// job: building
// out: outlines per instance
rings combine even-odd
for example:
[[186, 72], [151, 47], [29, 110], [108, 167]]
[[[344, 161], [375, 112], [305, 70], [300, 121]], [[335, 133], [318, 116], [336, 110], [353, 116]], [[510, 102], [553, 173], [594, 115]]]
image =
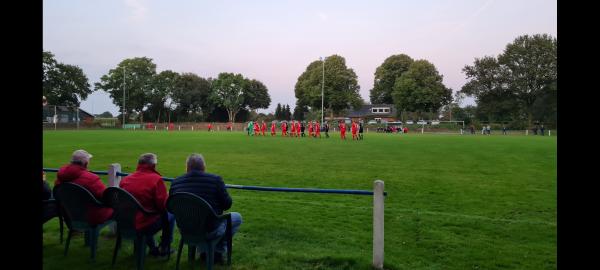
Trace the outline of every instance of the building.
[[347, 117], [354, 121], [362, 120], [366, 122], [373, 120], [379, 123], [393, 122], [397, 121], [397, 111], [394, 105], [390, 104], [368, 104], [363, 106], [357, 110], [353, 110], [348, 113]]
[[48, 105], [43, 107], [43, 122], [50, 123], [75, 123], [79, 122], [92, 123], [94, 119], [93, 115], [85, 111], [80, 108], [64, 106], [56, 106]]

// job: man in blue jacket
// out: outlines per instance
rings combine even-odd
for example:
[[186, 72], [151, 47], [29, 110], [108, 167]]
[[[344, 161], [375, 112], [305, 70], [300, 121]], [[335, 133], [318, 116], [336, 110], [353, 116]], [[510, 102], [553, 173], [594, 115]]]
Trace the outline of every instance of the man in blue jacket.
[[[179, 192], [188, 192], [196, 195], [202, 198], [209, 203], [218, 216], [227, 210], [232, 206], [232, 200], [226, 189], [224, 182], [220, 176], [204, 172], [206, 169], [204, 158], [201, 154], [191, 154], [187, 159], [187, 173], [175, 179], [171, 185], [169, 195]], [[215, 255], [215, 262], [223, 262], [222, 254], [226, 251], [227, 243], [224, 236], [221, 241], [217, 244]], [[231, 212], [232, 228], [232, 236], [236, 233], [242, 222], [241, 214], [236, 212]], [[213, 224], [209, 230], [212, 230], [210, 235], [224, 235], [226, 228], [226, 220], [218, 224]]]

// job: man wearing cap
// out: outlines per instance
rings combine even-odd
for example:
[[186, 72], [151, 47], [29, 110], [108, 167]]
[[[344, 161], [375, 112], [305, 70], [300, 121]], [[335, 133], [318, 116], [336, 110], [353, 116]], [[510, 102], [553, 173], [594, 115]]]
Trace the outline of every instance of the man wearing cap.
[[[102, 200], [103, 191], [107, 188], [101, 180], [99, 176], [88, 171], [88, 165], [92, 155], [84, 150], [77, 150], [72, 154], [71, 163], [60, 168], [57, 174], [57, 178], [55, 182], [55, 187], [63, 183], [73, 183], [81, 186], [88, 190], [97, 200]], [[94, 225], [105, 223], [109, 219], [112, 217], [113, 211], [111, 208], [105, 207], [94, 207], [90, 206], [88, 210], [88, 222]]]
[[[173, 231], [175, 219], [173, 215], [167, 212], [166, 207], [166, 203], [168, 195], [165, 185], [160, 174], [155, 170], [157, 162], [157, 156], [152, 153], [141, 154], [138, 160], [138, 164], [135, 172], [125, 178], [120, 182], [119, 186], [133, 195], [144, 208], [157, 213], [154, 215], [146, 215], [139, 211], [136, 214], [135, 224], [136, 230], [140, 231], [147, 235], [147, 244], [150, 249], [150, 255], [155, 256], [168, 256], [171, 252], [170, 246], [173, 239]], [[160, 247], [157, 247], [153, 236], [160, 230], [162, 231]]]

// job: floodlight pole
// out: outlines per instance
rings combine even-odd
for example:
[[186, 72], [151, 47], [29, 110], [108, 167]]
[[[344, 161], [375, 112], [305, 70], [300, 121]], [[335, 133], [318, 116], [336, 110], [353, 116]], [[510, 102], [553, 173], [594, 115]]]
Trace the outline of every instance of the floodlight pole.
[[325, 80], [324, 66], [325, 60], [320, 57], [322, 61], [322, 71], [323, 69], [322, 76], [322, 105], [321, 112], [322, 110], [321, 124], [323, 124], [324, 116], [324, 78]]
[[125, 99], [125, 67], [123, 67], [123, 119], [122, 128], [125, 129], [125, 112], [126, 114], [125, 104], [126, 100]]

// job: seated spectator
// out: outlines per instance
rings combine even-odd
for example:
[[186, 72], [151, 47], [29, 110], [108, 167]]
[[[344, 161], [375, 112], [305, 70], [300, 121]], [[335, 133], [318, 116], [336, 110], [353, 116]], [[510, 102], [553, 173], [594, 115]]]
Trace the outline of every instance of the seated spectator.
[[[174, 216], [166, 211], [166, 202], [168, 196], [165, 185], [160, 174], [155, 170], [157, 162], [157, 156], [152, 153], [146, 153], [139, 157], [137, 168], [135, 172], [126, 177], [121, 181], [119, 186], [134, 196], [146, 210], [158, 212], [154, 215], [147, 215], [141, 212], [136, 213], [136, 230], [141, 231], [147, 235], [147, 244], [150, 250], [150, 255], [157, 257], [161, 257], [169, 255], [172, 251], [170, 247], [173, 240]], [[160, 247], [156, 246], [154, 236], [160, 229], [162, 231]]]
[[44, 171], [42, 177], [43, 181], [43, 185], [42, 200], [47, 200], [51, 198], [52, 196], [52, 192], [46, 180], [46, 176]]
[[[73, 153], [71, 163], [60, 168], [57, 174], [57, 178], [55, 182], [55, 187], [63, 183], [72, 183], [80, 185], [89, 191], [96, 199], [101, 200], [103, 193], [106, 188], [98, 175], [92, 173], [87, 170], [92, 155], [84, 150], [77, 150]], [[102, 207], [90, 206], [88, 213], [88, 223], [95, 225], [104, 223], [112, 217], [113, 209], [106, 207]]]
[[[171, 185], [169, 193], [172, 194], [179, 192], [188, 192], [196, 195], [207, 201], [218, 215], [222, 214], [226, 210], [230, 208], [232, 204], [232, 199], [228, 193], [221, 177], [217, 175], [206, 173], [205, 162], [203, 156], [199, 154], [191, 154], [187, 159], [187, 173], [175, 179]], [[224, 235], [226, 228], [226, 222], [225, 220], [218, 224], [209, 224], [209, 236], [219, 236]], [[215, 262], [223, 262], [223, 253], [227, 251], [227, 243], [224, 236], [221, 241], [217, 244], [215, 255]], [[236, 233], [242, 222], [242, 218], [240, 214], [236, 212], [231, 212], [232, 228], [232, 236]]]

